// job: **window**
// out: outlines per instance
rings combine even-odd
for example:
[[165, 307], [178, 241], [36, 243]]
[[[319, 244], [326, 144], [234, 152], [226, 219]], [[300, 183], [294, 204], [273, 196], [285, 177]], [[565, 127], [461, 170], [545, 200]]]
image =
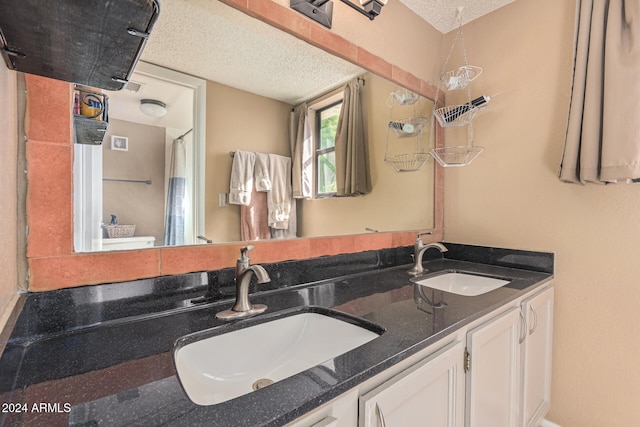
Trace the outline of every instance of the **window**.
[[339, 117], [342, 105], [342, 100], [317, 110], [316, 115], [315, 152], [316, 178], [316, 195], [320, 197], [326, 197], [334, 195], [337, 189], [336, 176], [335, 151], [335, 139]]

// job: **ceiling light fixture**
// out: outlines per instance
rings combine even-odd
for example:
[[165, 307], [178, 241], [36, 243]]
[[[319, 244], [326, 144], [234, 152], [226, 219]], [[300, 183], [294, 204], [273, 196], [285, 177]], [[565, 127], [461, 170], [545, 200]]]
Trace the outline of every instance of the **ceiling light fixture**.
[[[317, 22], [331, 29], [332, 22], [333, 4], [332, 0], [290, 0], [290, 7]], [[380, 13], [383, 6], [386, 5], [388, 0], [359, 0], [361, 7], [348, 0], [340, 0], [349, 6], [353, 9], [367, 17], [371, 20], [375, 19]]]
[[142, 99], [140, 102], [140, 110], [145, 114], [151, 117], [159, 118], [165, 116], [167, 112], [166, 104], [160, 101], [152, 99]]
[[366, 16], [371, 20], [374, 20], [380, 13], [383, 6], [386, 5], [388, 0], [360, 0], [361, 8], [356, 5], [348, 0], [341, 0], [341, 1], [360, 13]]

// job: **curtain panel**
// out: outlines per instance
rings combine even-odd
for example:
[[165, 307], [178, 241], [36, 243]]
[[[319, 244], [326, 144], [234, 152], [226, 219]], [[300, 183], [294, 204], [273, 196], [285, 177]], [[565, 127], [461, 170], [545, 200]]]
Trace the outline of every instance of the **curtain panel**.
[[577, 0], [577, 7], [573, 79], [568, 122], [563, 156], [559, 176], [562, 181], [577, 183], [603, 183], [630, 182], [640, 177], [640, 4], [637, 0]]
[[313, 194], [313, 181], [312, 168], [314, 151], [312, 129], [310, 124], [307, 103], [296, 106], [290, 114], [289, 127], [289, 133], [292, 163], [292, 197], [297, 198], [311, 198]]
[[335, 149], [337, 196], [351, 196], [364, 195], [371, 192], [371, 183], [369, 166], [367, 142], [365, 138], [360, 92], [360, 84], [357, 78], [350, 81], [345, 88], [342, 108], [338, 122], [335, 140]]

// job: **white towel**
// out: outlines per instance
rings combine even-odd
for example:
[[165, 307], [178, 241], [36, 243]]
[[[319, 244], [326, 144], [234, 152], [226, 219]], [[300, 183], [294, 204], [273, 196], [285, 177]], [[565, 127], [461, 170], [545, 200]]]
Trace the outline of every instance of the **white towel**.
[[288, 224], [291, 208], [291, 198], [292, 194], [291, 181], [291, 158], [273, 154], [269, 154], [269, 172], [272, 188], [267, 194], [269, 226], [276, 229], [288, 229]]
[[233, 160], [230, 181], [230, 187], [229, 204], [246, 205], [250, 205], [253, 184], [255, 157], [255, 152], [236, 151]]
[[269, 172], [269, 155], [264, 153], [256, 153], [254, 175], [256, 191], [265, 192], [271, 190], [271, 182]]

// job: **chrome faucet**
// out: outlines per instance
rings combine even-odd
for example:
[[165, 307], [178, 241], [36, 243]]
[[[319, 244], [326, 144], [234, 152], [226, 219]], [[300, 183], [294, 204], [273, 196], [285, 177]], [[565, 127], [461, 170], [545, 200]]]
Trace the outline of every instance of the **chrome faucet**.
[[237, 259], [235, 280], [236, 288], [236, 301], [232, 308], [227, 310], [222, 311], [216, 314], [217, 319], [230, 320], [249, 316], [261, 313], [267, 309], [267, 305], [259, 304], [252, 305], [249, 299], [249, 285], [254, 274], [258, 283], [264, 283], [272, 281], [265, 269], [259, 265], [250, 265], [250, 260], [246, 253], [253, 249], [253, 245], [240, 248], [241, 256]]
[[423, 235], [430, 235], [432, 232], [427, 232], [423, 233], [419, 233], [414, 245], [414, 266], [408, 272], [409, 274], [414, 275], [419, 275], [425, 272], [425, 270], [422, 265], [422, 261], [424, 253], [430, 248], [434, 248], [438, 249], [442, 253], [448, 251], [446, 247], [440, 243], [433, 243], [425, 244], [421, 239]]

